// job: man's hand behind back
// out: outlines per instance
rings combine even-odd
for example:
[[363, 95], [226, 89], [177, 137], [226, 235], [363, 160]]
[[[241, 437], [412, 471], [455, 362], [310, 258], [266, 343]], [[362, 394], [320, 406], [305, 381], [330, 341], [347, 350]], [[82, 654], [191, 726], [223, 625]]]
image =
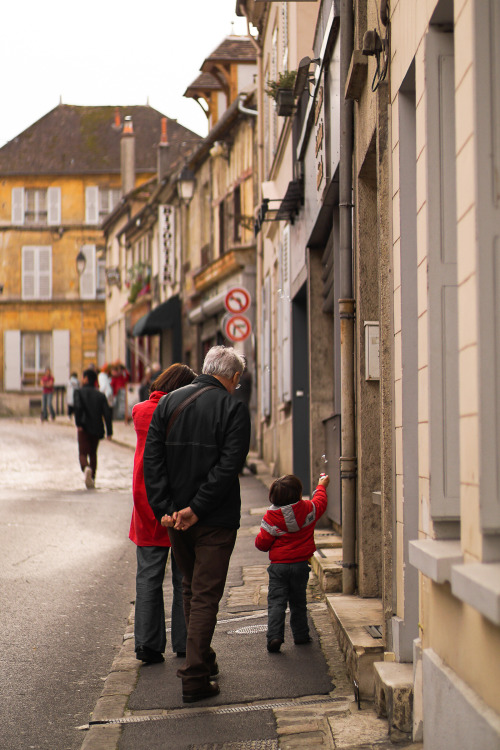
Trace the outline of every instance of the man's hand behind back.
[[187, 507], [179, 511], [174, 512], [171, 516], [167, 515], [163, 516], [161, 520], [162, 526], [176, 529], [177, 530], [186, 530], [198, 522], [198, 516], [192, 511], [190, 507]]

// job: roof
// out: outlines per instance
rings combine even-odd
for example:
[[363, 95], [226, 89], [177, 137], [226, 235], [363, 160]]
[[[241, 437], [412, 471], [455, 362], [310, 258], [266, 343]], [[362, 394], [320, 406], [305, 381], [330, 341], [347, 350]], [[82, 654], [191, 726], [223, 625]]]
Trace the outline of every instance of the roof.
[[220, 81], [217, 79], [210, 73], [201, 73], [187, 88], [184, 94], [185, 97], [197, 97], [204, 93], [216, 90], [220, 91], [222, 87]]
[[[157, 172], [157, 148], [160, 138], [162, 113], [149, 106], [81, 106], [60, 104], [0, 149], [0, 175], [29, 174], [36, 175], [45, 174], [120, 173], [120, 138], [125, 117], [131, 115], [135, 136], [136, 172]], [[175, 120], [167, 118], [168, 141], [171, 146], [169, 156], [169, 168], [173, 168], [181, 159], [182, 154], [194, 147], [201, 139], [199, 135], [182, 126]], [[120, 126], [115, 124], [115, 114], [119, 114]]]
[[256, 51], [253, 43], [248, 36], [240, 36], [232, 35], [225, 38], [221, 44], [205, 59], [205, 63], [210, 62], [223, 61], [245, 62], [256, 63]]

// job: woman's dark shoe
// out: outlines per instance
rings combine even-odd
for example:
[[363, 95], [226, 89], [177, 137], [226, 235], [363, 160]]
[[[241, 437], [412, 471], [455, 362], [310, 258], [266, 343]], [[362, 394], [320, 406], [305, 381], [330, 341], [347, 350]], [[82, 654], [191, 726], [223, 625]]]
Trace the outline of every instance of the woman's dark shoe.
[[147, 647], [138, 647], [136, 650], [136, 657], [137, 659], [150, 664], [156, 663], [160, 663], [164, 662], [164, 658], [162, 654]]
[[303, 645], [308, 644], [312, 642], [312, 640], [310, 636], [308, 636], [304, 638], [294, 639], [295, 646], [296, 645]]
[[210, 681], [207, 686], [194, 691], [183, 692], [182, 697], [184, 703], [192, 703], [201, 700], [214, 697], [220, 693], [220, 689], [218, 683], [214, 681]]
[[268, 652], [272, 653], [276, 653], [280, 651], [280, 649], [282, 642], [280, 639], [273, 639], [268, 642], [267, 647]]

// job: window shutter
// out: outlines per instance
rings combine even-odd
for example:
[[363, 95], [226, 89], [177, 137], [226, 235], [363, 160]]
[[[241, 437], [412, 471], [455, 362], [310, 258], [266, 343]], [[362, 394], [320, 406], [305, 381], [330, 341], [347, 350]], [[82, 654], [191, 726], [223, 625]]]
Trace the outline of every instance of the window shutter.
[[261, 323], [262, 337], [262, 358], [261, 381], [261, 411], [264, 416], [269, 416], [271, 413], [271, 323], [270, 319], [271, 315], [271, 279], [269, 275], [265, 280], [262, 292], [262, 319]]
[[86, 263], [84, 272], [80, 278], [80, 297], [83, 299], [96, 299], [96, 249], [95, 245], [84, 245], [81, 249], [86, 258]]
[[61, 222], [61, 188], [57, 187], [50, 187], [48, 190], [48, 225], [59, 225]]
[[282, 48], [282, 67], [284, 71], [288, 69], [288, 2], [282, 2], [281, 7], [281, 26]]
[[282, 315], [282, 360], [281, 364], [282, 374], [282, 401], [291, 401], [291, 297], [290, 274], [290, 227], [286, 226], [284, 230], [281, 265], [282, 271], [282, 297], [281, 301]]
[[70, 371], [70, 330], [53, 330], [52, 335], [53, 365], [53, 374], [56, 385], [66, 385], [69, 379]]
[[426, 149], [428, 232], [429, 396], [430, 478], [430, 496], [431, 514], [435, 520], [456, 521], [460, 516], [460, 497], [458, 371], [458, 316], [456, 246], [455, 102], [453, 35], [430, 28], [427, 34], [425, 50], [427, 111]]
[[37, 248], [30, 246], [22, 247], [22, 298], [27, 300], [36, 298], [36, 252]]
[[38, 290], [37, 297], [40, 299], [51, 299], [52, 294], [51, 283], [52, 279], [51, 258], [51, 249], [50, 245], [45, 247], [39, 247], [38, 249]]
[[24, 224], [24, 187], [12, 188], [12, 201], [11, 214], [12, 224], [16, 225], [20, 225]]
[[19, 330], [5, 330], [4, 335], [4, 390], [8, 391], [10, 390], [17, 391], [21, 389], [21, 334]]
[[85, 192], [86, 204], [86, 212], [85, 217], [86, 224], [99, 224], [99, 211], [98, 206], [99, 192], [97, 186], [91, 186], [86, 188]]

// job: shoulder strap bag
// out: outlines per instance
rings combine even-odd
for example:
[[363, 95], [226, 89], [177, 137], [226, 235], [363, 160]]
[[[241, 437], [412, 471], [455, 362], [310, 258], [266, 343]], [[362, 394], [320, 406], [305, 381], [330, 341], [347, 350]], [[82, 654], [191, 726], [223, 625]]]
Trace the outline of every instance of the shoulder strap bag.
[[167, 438], [170, 431], [174, 423], [180, 414], [188, 405], [194, 401], [205, 392], [211, 389], [215, 389], [217, 386], [210, 385], [206, 386], [192, 394], [178, 405], [170, 417], [166, 427], [165, 438]]

